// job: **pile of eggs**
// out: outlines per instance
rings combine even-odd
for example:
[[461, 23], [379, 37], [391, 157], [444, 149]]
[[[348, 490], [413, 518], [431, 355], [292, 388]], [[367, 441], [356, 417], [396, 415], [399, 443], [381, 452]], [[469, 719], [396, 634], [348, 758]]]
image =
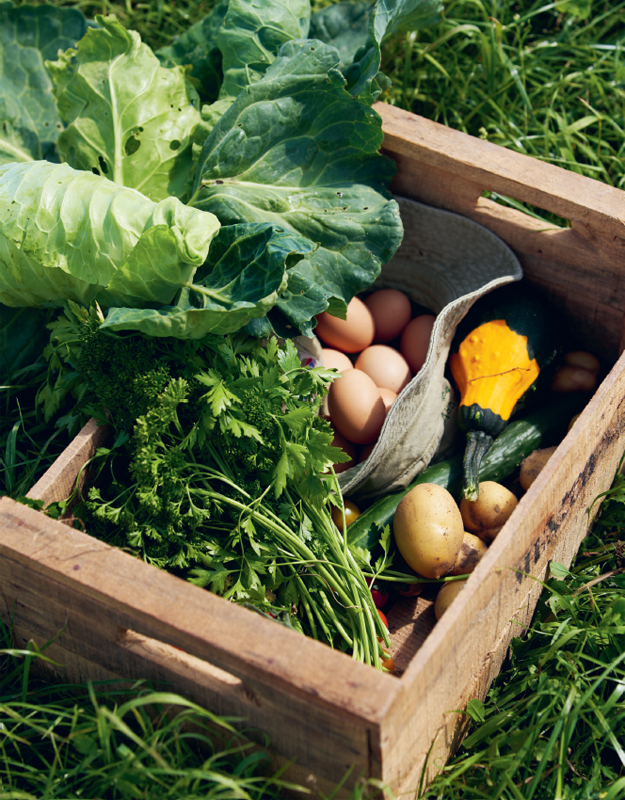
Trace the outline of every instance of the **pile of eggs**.
[[367, 458], [374, 446], [393, 401], [424, 364], [435, 317], [431, 314], [420, 314], [413, 317], [411, 300], [402, 292], [394, 289], [381, 289], [367, 296], [364, 300], [354, 297], [348, 306], [346, 319], [342, 320], [325, 312], [317, 316], [316, 336], [322, 341], [322, 357], [325, 368], [336, 368], [342, 375], [332, 383], [324, 410], [335, 431], [334, 445], [344, 450], [352, 459], [348, 462], [335, 465], [335, 472], [340, 472]]

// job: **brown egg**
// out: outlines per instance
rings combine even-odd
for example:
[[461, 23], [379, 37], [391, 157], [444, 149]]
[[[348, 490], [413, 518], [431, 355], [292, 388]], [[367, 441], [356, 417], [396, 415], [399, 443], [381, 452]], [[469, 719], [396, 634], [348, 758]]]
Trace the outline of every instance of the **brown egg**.
[[402, 334], [400, 345], [401, 352], [413, 373], [414, 374], [419, 371], [425, 362], [435, 318], [433, 315], [426, 314], [418, 316], [411, 320], [405, 328]]
[[388, 413], [393, 402], [394, 402], [398, 395], [394, 392], [384, 387], [379, 388], [380, 394], [385, 404], [386, 409], [386, 413]]
[[405, 387], [412, 377], [410, 369], [406, 360], [396, 349], [383, 344], [376, 344], [364, 349], [359, 355], [355, 363], [355, 368], [367, 373], [379, 388], [386, 388], [397, 394]]
[[334, 437], [332, 442], [332, 446], [339, 448], [349, 455], [351, 457], [351, 461], [334, 464], [334, 470], [336, 474], [340, 474], [354, 465], [356, 461], [358, 453], [358, 449], [356, 445], [345, 438], [339, 431], [334, 428]]
[[362, 351], [372, 343], [374, 334], [374, 323], [372, 314], [362, 301], [354, 296], [347, 308], [347, 315], [345, 320], [340, 319], [325, 312], [316, 316], [317, 324], [315, 332], [320, 339], [331, 348], [336, 349], [344, 353], [354, 353]]
[[329, 369], [333, 368], [341, 372], [354, 367], [350, 360], [344, 353], [334, 349], [328, 348], [322, 348], [321, 352], [322, 360], [324, 367]]
[[353, 369], [345, 372], [342, 377], [333, 383], [328, 394], [328, 406], [332, 423], [348, 440], [357, 444], [368, 444], [378, 437], [386, 415], [385, 405], [378, 388], [369, 376], [359, 370]]
[[366, 297], [364, 302], [373, 315], [375, 326], [374, 342], [388, 342], [399, 336], [411, 318], [411, 303], [408, 297], [401, 291], [394, 289], [381, 289]]

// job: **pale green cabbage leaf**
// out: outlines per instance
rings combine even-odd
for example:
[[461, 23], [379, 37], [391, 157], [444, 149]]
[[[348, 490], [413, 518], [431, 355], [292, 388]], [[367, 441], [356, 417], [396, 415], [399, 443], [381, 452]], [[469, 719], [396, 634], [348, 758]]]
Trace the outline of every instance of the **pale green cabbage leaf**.
[[149, 198], [158, 201], [171, 195], [183, 199], [188, 192], [192, 171], [192, 139], [195, 128], [200, 121], [199, 98], [186, 79], [187, 69], [179, 66], [164, 68], [149, 47], [142, 43], [137, 32], [127, 30], [112, 16], [95, 18], [102, 28], [89, 30], [76, 47], [60, 54], [58, 60], [47, 62], [60, 115], [69, 126], [58, 137], [59, 156], [75, 168], [96, 172], [121, 185], [136, 189]]
[[98, 300], [103, 307], [115, 304], [143, 307], [170, 303], [182, 285], [187, 284], [205, 260], [211, 240], [219, 229], [219, 222], [212, 214], [189, 207], [172, 197], [156, 203], [137, 192], [89, 172], [75, 170], [67, 165], [38, 161], [0, 166], [0, 302], [10, 306], [54, 306], [70, 300], [85, 304]]

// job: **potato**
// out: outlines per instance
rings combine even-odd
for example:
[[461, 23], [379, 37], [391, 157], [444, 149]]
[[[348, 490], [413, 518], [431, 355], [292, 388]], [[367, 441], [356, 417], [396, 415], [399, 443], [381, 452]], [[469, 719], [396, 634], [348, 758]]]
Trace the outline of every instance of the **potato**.
[[576, 392], [580, 391], [585, 392], [594, 392], [597, 385], [597, 375], [589, 370], [584, 368], [567, 364], [559, 368], [554, 375], [551, 385], [552, 391], [560, 393]]
[[576, 414], [571, 418], [567, 428], [567, 432], [569, 432], [570, 431], [577, 420], [581, 415], [581, 412]]
[[464, 526], [468, 531], [475, 534], [484, 541], [490, 541], [482, 535], [485, 531], [503, 526], [514, 510], [518, 502], [514, 494], [505, 487], [493, 481], [487, 481], [479, 483], [479, 496], [477, 500], [472, 502], [463, 497], [460, 504], [460, 510]]
[[424, 483], [415, 487], [402, 498], [396, 510], [393, 521], [393, 530], [398, 549], [409, 566], [423, 577], [434, 579], [439, 578], [447, 574], [454, 566], [463, 541], [464, 531], [461, 514], [453, 497], [446, 489], [435, 484]]
[[457, 581], [445, 583], [438, 592], [435, 602], [434, 609], [436, 619], [439, 620], [455, 598], [465, 586], [466, 581], [462, 580], [463, 581]]
[[479, 532], [479, 536], [480, 540], [488, 547], [494, 540], [503, 527], [502, 525], [491, 528], [485, 529]]
[[564, 354], [564, 362], [568, 365], [585, 369], [596, 374], [600, 371], [600, 362], [594, 355], [585, 351], [572, 351]]
[[455, 563], [448, 575], [459, 575], [472, 573], [479, 561], [487, 551], [487, 545], [478, 537], [471, 533], [465, 531], [462, 544]]
[[524, 459], [521, 464], [519, 476], [519, 483], [526, 492], [538, 476], [557, 447], [553, 446], [548, 448], [540, 449], [535, 450]]

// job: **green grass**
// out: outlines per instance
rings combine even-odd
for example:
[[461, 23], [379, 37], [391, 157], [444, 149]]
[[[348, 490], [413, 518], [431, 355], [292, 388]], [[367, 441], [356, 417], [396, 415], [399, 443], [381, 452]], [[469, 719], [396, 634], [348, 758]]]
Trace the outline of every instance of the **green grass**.
[[[216, 0], [147, 0], [141, 3], [134, 0], [53, 0], [50, 4], [59, 7], [68, 7], [79, 8], [87, 18], [93, 19], [97, 14], [115, 14], [124, 26], [137, 31], [141, 37], [153, 50], [170, 43], [173, 37], [185, 32], [192, 24], [205, 16], [216, 3]], [[15, 5], [33, 4], [38, 5], [43, 4], [47, 0], [15, 0]]]
[[250, 743], [242, 744], [229, 719], [214, 715], [176, 694], [153, 691], [141, 681], [130, 687], [115, 684], [68, 686], [33, 680], [29, 669], [32, 659], [46, 656], [10, 649], [10, 631], [0, 622], [0, 687], [0, 800], [74, 800], [97, 797], [103, 800], [177, 798], [212, 800], [269, 800], [280, 797], [285, 786], [298, 789], [271, 770], [267, 755]]
[[0, 497], [4, 494], [14, 497], [24, 496], [37, 480], [69, 443], [66, 433], [45, 421], [41, 408], [36, 405], [37, 392], [47, 374], [47, 364], [42, 357], [35, 362], [10, 376], [9, 383], [0, 387]]
[[521, 3], [508, 0], [451, 0], [445, 4], [445, 20], [435, 28], [410, 33], [386, 45], [383, 68], [393, 76], [392, 103], [467, 133], [625, 189], [625, 2], [594, 2], [588, 20], [558, 11], [562, 4], [539, 1]]
[[[491, 689], [484, 705], [474, 702], [469, 709], [474, 724], [458, 755], [424, 794], [428, 800], [528, 800], [537, 799], [614, 800], [625, 795], [625, 636], [624, 480], [618, 476], [601, 516], [569, 572], [556, 568], [542, 596], [528, 637], [513, 641], [510, 659]], [[453, 0], [446, 4], [445, 20], [435, 29], [410, 33], [386, 45], [384, 67], [392, 76], [391, 102], [457, 129], [623, 189], [625, 185], [625, 3], [592, 2], [588, 20], [560, 12], [563, 3]]]

